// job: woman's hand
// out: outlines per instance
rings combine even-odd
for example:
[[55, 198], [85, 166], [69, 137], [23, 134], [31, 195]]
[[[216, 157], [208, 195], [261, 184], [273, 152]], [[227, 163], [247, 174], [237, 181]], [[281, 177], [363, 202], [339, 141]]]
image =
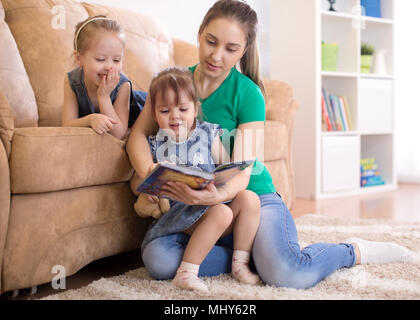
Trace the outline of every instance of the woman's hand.
[[120, 74], [118, 70], [113, 68], [110, 68], [107, 75], [102, 77], [101, 83], [98, 87], [97, 93], [98, 99], [101, 98], [110, 97], [111, 92], [113, 91], [119, 82], [120, 78]]
[[105, 115], [97, 113], [94, 114], [90, 114], [89, 117], [89, 123], [90, 127], [99, 134], [103, 134], [113, 129], [113, 125], [118, 123], [119, 122]]
[[221, 203], [225, 197], [223, 189], [217, 188], [211, 183], [201, 190], [197, 190], [190, 188], [187, 184], [180, 182], [167, 182], [162, 188], [160, 195], [165, 195], [170, 197], [175, 200], [179, 201], [188, 205], [215, 205]]

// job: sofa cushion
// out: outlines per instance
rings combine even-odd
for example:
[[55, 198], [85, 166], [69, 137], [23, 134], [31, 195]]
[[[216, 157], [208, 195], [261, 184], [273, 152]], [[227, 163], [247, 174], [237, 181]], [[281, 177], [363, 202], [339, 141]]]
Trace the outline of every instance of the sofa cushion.
[[1, 1], [0, 3], [0, 45], [2, 57], [0, 60], [0, 90], [6, 97], [9, 102], [11, 108], [14, 115], [14, 125], [17, 127], [37, 126], [38, 120], [38, 112], [34, 94], [17, 46], [8, 26], [4, 20], [5, 13]]
[[10, 154], [11, 148], [11, 144], [14, 128], [13, 115], [9, 104], [6, 98], [0, 90], [0, 139], [3, 144], [5, 149], [8, 157]]
[[173, 44], [166, 26], [155, 18], [132, 11], [93, 4], [83, 3], [83, 4], [90, 16], [101, 14], [105, 15], [120, 22], [126, 34], [126, 43], [125, 54], [123, 62], [123, 71], [133, 83], [134, 89], [148, 91], [150, 82], [154, 74], [162, 69], [174, 64], [173, 51]]
[[198, 63], [199, 62], [198, 47], [183, 40], [174, 38], [173, 40], [174, 52], [174, 61], [175, 65], [180, 66], [189, 67], [194, 65]]
[[[61, 112], [63, 101], [63, 83], [65, 74], [72, 66], [73, 62], [72, 58], [74, 27], [77, 23], [88, 16], [82, 5], [76, 1], [64, 0], [51, 0], [47, 1], [33, 0], [3, 1], [6, 19], [16, 42], [34, 91], [38, 107], [39, 121], [39, 126], [61, 126]], [[60, 25], [58, 18], [61, 13], [65, 13], [65, 24]]]
[[89, 128], [54, 127], [39, 127], [37, 128], [21, 128], [15, 130], [12, 142], [12, 151], [10, 156], [11, 190], [13, 194], [22, 193], [33, 193], [54, 191], [89, 186], [129, 181], [133, 173], [125, 148], [125, 142], [117, 139], [108, 134], [99, 135]]
[[283, 159], [287, 159], [289, 150], [288, 141], [289, 141], [287, 127], [282, 123], [277, 121], [273, 121], [267, 120], [265, 124], [264, 141], [264, 161], [270, 161]]

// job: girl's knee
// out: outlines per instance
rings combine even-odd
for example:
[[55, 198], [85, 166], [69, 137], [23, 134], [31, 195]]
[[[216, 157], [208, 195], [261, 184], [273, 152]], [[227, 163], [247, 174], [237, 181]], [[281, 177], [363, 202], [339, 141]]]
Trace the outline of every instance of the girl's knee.
[[249, 190], [243, 190], [238, 193], [237, 198], [241, 203], [241, 206], [246, 209], [250, 212], [254, 212], [254, 213], [259, 215], [260, 213], [260, 207], [261, 205], [260, 200], [257, 194]]
[[211, 212], [208, 213], [209, 218], [213, 219], [214, 222], [223, 229], [227, 228], [232, 222], [233, 218], [233, 213], [231, 209], [231, 208], [224, 204], [219, 204], [212, 208]]

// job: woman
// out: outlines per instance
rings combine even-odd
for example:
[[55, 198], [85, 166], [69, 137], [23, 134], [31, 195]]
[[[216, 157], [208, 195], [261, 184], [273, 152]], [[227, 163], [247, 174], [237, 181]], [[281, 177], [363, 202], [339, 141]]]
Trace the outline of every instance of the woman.
[[[200, 191], [194, 190], [182, 183], [168, 183], [163, 194], [190, 205], [211, 205], [232, 199], [244, 185], [250, 190], [258, 194], [261, 202], [261, 221], [254, 243], [252, 253], [256, 270], [264, 282], [271, 285], [299, 288], [309, 288], [336, 270], [343, 267], [351, 267], [358, 263], [381, 263], [408, 260], [411, 254], [406, 248], [390, 243], [378, 243], [357, 239], [338, 244], [319, 243], [311, 245], [301, 250], [298, 243], [296, 228], [291, 214], [279, 195], [275, 191], [270, 174], [262, 163], [257, 161], [251, 176], [244, 173], [237, 176], [221, 188], [207, 188]], [[256, 40], [257, 16], [254, 10], [243, 1], [233, 0], [218, 0], [207, 13], [200, 27], [198, 35], [199, 45], [199, 64], [190, 68], [202, 103], [204, 120], [221, 125], [227, 135], [238, 129], [233, 146], [229, 144], [230, 139], [221, 139], [227, 146], [233, 160], [245, 159], [241, 151], [245, 134], [237, 134], [249, 130], [255, 132], [264, 128], [265, 114], [264, 88], [259, 75], [259, 61]], [[189, 237], [186, 233], [181, 232], [164, 236], [154, 240], [147, 245], [142, 252], [143, 261], [152, 278], [167, 279], [173, 278], [179, 265]], [[140, 179], [146, 176], [153, 164], [146, 138], [156, 130], [150, 108], [150, 104], [147, 100], [145, 107], [134, 126], [126, 148], [132, 163], [139, 177], [132, 180], [133, 192]], [[212, 276], [229, 272], [232, 253], [232, 238], [224, 237], [215, 245], [201, 265], [199, 276]], [[253, 155], [262, 154], [263, 143], [255, 142]], [[239, 63], [242, 74], [234, 67]]]

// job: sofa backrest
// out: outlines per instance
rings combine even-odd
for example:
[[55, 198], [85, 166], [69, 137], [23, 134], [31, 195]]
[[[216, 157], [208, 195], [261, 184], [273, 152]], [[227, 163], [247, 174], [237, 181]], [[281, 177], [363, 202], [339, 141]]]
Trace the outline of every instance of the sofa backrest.
[[[63, 100], [63, 81], [68, 71], [75, 67], [72, 54], [73, 50], [73, 38], [76, 24], [91, 15], [104, 14], [119, 21], [122, 25], [126, 33], [127, 42], [123, 67], [123, 71], [133, 82], [134, 88], [147, 91], [151, 79], [154, 73], [173, 63], [173, 44], [166, 27], [152, 18], [141, 14], [125, 10], [67, 0], [1, 0], [3, 4], [5, 13], [5, 19], [14, 37], [35, 95], [38, 108], [39, 126], [60, 126]], [[62, 13], [65, 20], [59, 18]], [[26, 101], [22, 105], [27, 109]]]
[[37, 126], [38, 122], [38, 112], [34, 94], [17, 46], [10, 30], [4, 19], [5, 13], [2, 3], [0, 1], [0, 46], [1, 50], [0, 69], [0, 90], [8, 102], [12, 110], [15, 127], [28, 127]]
[[[18, 47], [35, 95], [38, 107], [39, 126], [61, 126], [61, 111], [63, 100], [63, 81], [65, 73], [69, 68], [71, 60], [73, 32], [75, 24], [87, 17], [86, 11], [81, 4], [70, 0], [2, 0], [5, 12], [5, 19], [10, 28]], [[58, 13], [54, 8], [58, 8], [65, 13], [65, 23], [61, 29], [54, 19]]]

